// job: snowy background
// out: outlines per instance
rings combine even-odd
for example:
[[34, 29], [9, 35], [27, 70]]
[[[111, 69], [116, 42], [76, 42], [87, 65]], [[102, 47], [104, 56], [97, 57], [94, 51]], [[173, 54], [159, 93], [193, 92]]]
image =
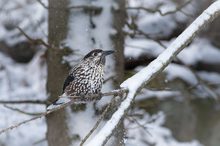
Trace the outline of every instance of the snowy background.
[[[220, 142], [220, 115], [220, 107], [217, 101], [220, 94], [220, 46], [216, 45], [216, 38], [211, 37], [211, 33], [218, 31], [208, 27], [204, 32], [185, 48], [171, 64], [143, 90], [138, 95], [129, 113], [131, 115], [124, 119], [124, 125], [126, 130], [125, 141], [126, 146], [197, 146], [217, 146]], [[0, 101], [25, 100], [46, 100], [47, 66], [45, 56], [46, 49], [42, 46], [33, 46], [27, 39], [16, 27], [19, 26], [33, 39], [41, 38], [42, 40], [47, 41], [48, 29], [48, 11], [36, 0], [0, 0], [0, 7]], [[199, 0], [193, 0], [180, 11], [163, 16], [158, 13], [153, 13], [143, 10], [129, 9], [133, 7], [144, 7], [154, 9], [158, 9], [163, 13], [175, 10], [178, 5], [179, 0], [162, 1], [164, 0], [127, 0], [127, 7], [128, 21], [131, 25], [134, 20], [139, 31], [133, 30], [127, 26], [124, 26], [124, 31], [128, 34], [125, 38], [124, 50], [125, 60], [125, 66], [127, 77], [132, 75], [144, 67], [153, 59], [159, 55], [196, 17], [202, 10], [208, 6], [205, 0], [198, 5]], [[77, 59], [81, 58], [88, 50], [92, 43], [85, 40], [92, 34], [98, 42], [92, 45], [94, 48], [100, 47], [112, 49], [111, 43], [108, 40], [107, 35], [114, 33], [114, 30], [109, 31], [110, 16], [104, 10], [103, 14], [93, 20], [100, 29], [86, 30], [84, 29], [89, 26], [87, 18], [80, 15], [71, 15], [70, 19], [68, 36], [64, 43], [69, 46], [75, 49], [79, 55]], [[0, 146], [31, 146], [36, 145], [43, 146], [47, 146], [46, 134], [47, 130], [47, 126], [44, 118], [42, 118], [0, 135]], [[41, 104], [7, 104], [17, 110], [10, 109], [2, 103], [0, 106], [0, 130], [18, 122], [33, 117], [33, 114], [38, 114], [45, 111], [45, 105]], [[110, 3], [103, 1], [96, 1], [92, 3], [104, 7], [106, 11], [110, 9]], [[88, 133], [80, 123], [75, 130], [83, 135]], [[65, 56], [64, 60], [71, 62], [73, 55]], [[85, 121], [88, 114], [77, 116]], [[78, 38], [72, 40], [72, 35], [81, 34]], [[104, 90], [109, 90], [113, 88], [106, 84]], [[84, 2], [77, 1], [73, 4], [79, 5]], [[95, 118], [87, 123], [94, 123], [97, 119]], [[107, 64], [110, 71], [112, 62]], [[44, 0], [43, 4], [48, 5], [48, 1]], [[21, 110], [27, 112], [22, 114]], [[132, 33], [136, 33], [134, 38]]]

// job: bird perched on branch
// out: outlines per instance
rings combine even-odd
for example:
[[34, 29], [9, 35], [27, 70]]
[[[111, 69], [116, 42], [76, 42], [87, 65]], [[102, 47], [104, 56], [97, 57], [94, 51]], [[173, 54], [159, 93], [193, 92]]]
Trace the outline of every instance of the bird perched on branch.
[[100, 49], [95, 49], [90, 52], [86, 55], [84, 57], [78, 64], [73, 67], [66, 79], [63, 86], [63, 95], [47, 108], [49, 110], [55, 108], [55, 107], [67, 102], [71, 100], [67, 97], [70, 96], [83, 96], [92, 94], [96, 94], [100, 93], [101, 89], [104, 79], [104, 68], [106, 60], [106, 56], [111, 54], [115, 51], [104, 51]]

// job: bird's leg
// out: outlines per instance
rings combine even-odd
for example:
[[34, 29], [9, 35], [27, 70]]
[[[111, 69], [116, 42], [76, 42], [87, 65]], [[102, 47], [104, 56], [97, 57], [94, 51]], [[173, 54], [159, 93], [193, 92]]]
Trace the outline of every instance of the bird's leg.
[[100, 100], [102, 97], [102, 93], [100, 92], [96, 95], [98, 95], [96, 100]]

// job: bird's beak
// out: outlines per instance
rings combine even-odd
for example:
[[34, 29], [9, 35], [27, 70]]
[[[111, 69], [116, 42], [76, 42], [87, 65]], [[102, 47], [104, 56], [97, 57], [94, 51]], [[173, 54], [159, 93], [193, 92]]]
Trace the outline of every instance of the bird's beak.
[[103, 56], [106, 56], [111, 54], [115, 52], [112, 50], [108, 50], [110, 51], [103, 51]]

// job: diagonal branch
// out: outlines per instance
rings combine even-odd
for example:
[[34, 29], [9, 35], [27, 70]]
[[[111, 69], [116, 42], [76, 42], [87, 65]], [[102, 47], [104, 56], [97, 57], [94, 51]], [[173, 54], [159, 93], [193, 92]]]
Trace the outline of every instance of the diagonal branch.
[[176, 37], [178, 38], [172, 43], [171, 43], [169, 47], [162, 53], [152, 62], [146, 67], [130, 78], [125, 81], [121, 84], [121, 87], [129, 90], [128, 95], [124, 101], [122, 101], [122, 102], [118, 109], [112, 116], [110, 120], [106, 122], [106, 123], [103, 127], [86, 146], [103, 146], [108, 139], [113, 133], [122, 119], [129, 109], [133, 100], [134, 100], [135, 96], [139, 90], [140, 90], [152, 79], [164, 69], [170, 63], [172, 59], [176, 57], [179, 52], [190, 43], [197, 34], [201, 31], [203, 27], [209, 24], [216, 18], [220, 15], [220, 0], [217, 0], [202, 13], [180, 36]]
[[20, 34], [23, 34], [28, 40], [34, 44], [38, 45], [42, 45], [46, 47], [47, 48], [52, 48], [52, 46], [51, 46], [41, 39], [35, 39], [31, 38], [28, 34], [25, 33], [23, 29], [22, 30], [19, 26], [15, 27], [22, 33]]

